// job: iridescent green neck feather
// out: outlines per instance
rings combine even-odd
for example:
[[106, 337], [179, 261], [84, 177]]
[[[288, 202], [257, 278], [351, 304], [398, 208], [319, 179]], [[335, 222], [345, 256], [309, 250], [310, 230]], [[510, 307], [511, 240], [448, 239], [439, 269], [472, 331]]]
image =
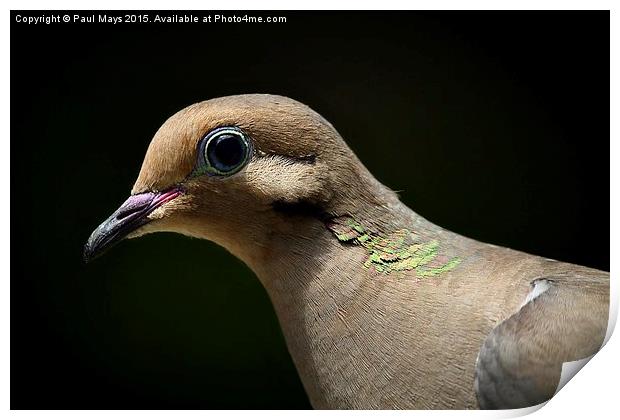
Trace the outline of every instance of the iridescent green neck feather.
[[361, 246], [367, 250], [368, 257], [363, 264], [367, 269], [373, 269], [377, 272], [387, 274], [394, 271], [415, 271], [416, 276], [420, 278], [439, 275], [455, 268], [462, 261], [458, 256], [449, 257], [441, 253], [440, 243], [436, 240], [426, 240], [419, 235], [407, 229], [400, 229], [385, 235], [368, 231], [364, 226], [351, 217], [339, 217], [330, 220], [327, 224], [328, 229], [333, 233], [340, 242]]

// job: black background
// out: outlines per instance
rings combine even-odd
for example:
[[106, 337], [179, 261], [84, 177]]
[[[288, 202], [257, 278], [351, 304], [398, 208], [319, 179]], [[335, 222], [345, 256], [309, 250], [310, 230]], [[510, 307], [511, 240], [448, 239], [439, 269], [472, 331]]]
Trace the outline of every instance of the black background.
[[609, 12], [422, 12], [248, 13], [252, 15], [287, 16], [286, 24], [72, 24], [30, 25], [15, 23], [15, 15], [38, 16], [44, 12], [12, 12], [11, 21], [11, 408], [305, 408], [310, 407], [286, 348], [267, 295], [248, 268], [214, 244], [170, 234], [160, 234], [125, 242], [88, 266], [81, 262], [82, 246], [91, 231], [127, 197], [151, 137], [168, 115], [193, 102], [223, 95], [258, 92], [283, 94], [307, 103], [330, 120], [378, 179], [401, 193], [402, 200], [420, 214], [443, 227], [480, 240], [601, 269], [609, 270]]

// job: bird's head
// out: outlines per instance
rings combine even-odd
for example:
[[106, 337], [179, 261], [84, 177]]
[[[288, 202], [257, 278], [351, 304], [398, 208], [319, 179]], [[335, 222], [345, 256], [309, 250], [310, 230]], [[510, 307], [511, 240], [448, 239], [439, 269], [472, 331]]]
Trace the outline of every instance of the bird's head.
[[126, 237], [133, 237], [156, 231], [171, 231], [214, 241], [248, 262], [263, 257], [271, 239], [310, 234], [300, 227], [300, 223], [353, 212], [361, 205], [380, 206], [395, 199], [394, 194], [379, 184], [359, 161], [329, 122], [305, 105], [285, 97], [269, 95], [240, 95], [214, 99], [192, 105], [178, 112], [165, 122], [152, 139], [130, 197], [92, 233], [85, 247], [84, 254], [86, 260], [92, 259]]

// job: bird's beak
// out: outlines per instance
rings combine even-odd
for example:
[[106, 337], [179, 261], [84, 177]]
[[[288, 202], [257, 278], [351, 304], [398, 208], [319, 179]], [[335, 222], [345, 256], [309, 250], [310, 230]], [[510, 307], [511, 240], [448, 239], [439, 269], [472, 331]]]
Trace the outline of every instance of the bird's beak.
[[182, 194], [182, 190], [177, 186], [162, 192], [146, 192], [130, 196], [112, 215], [95, 229], [90, 236], [84, 248], [83, 258], [87, 262], [97, 257], [123, 239], [134, 230], [150, 221], [148, 216], [152, 211]]

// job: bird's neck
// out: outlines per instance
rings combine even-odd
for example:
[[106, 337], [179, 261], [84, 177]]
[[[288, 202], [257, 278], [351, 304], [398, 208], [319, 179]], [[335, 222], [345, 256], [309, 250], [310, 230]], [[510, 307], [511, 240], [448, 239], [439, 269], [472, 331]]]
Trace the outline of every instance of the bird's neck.
[[350, 352], [374, 351], [364, 347], [368, 342], [352, 342], [364, 335], [364, 328], [377, 328], [377, 317], [383, 312], [378, 296], [386, 297], [393, 293], [384, 288], [386, 284], [399, 288], [398, 276], [434, 276], [453, 269], [460, 263], [449, 243], [451, 234], [418, 216], [403, 205], [382, 209], [390, 213], [379, 214], [379, 209], [372, 214], [361, 212], [328, 220], [302, 219], [294, 221], [295, 231], [274, 239], [268, 248], [268, 255], [263, 255], [260, 263], [251, 264], [269, 294], [284, 332], [289, 349], [315, 408], [333, 406], [334, 393], [342, 392], [342, 379], [336, 375], [347, 375], [357, 369], [356, 379], [371, 381], [374, 368], [367, 368], [364, 373], [351, 363], [355, 359], [363, 361], [362, 357], [352, 358]]

